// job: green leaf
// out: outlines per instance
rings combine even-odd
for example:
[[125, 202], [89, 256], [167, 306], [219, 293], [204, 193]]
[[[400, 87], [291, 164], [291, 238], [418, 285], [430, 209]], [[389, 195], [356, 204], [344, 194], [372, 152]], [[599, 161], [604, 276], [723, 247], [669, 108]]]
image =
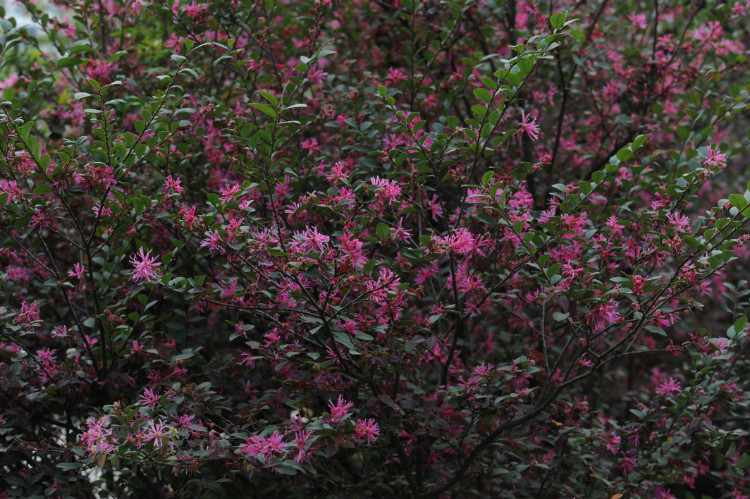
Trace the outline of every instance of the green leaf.
[[550, 18], [550, 23], [554, 29], [558, 30], [563, 27], [567, 19], [567, 13], [565, 12], [554, 13]]
[[63, 57], [57, 61], [57, 68], [60, 69], [77, 66], [83, 62], [84, 62], [84, 59], [77, 57]]
[[553, 313], [553, 320], [560, 322], [564, 321], [568, 318], [570, 314], [568, 313], [557, 312]]
[[110, 56], [108, 57], [107, 62], [111, 62], [127, 54], [127, 51], [123, 50], [116, 52]]
[[87, 97], [93, 95], [87, 92], [76, 92], [74, 95], [74, 99], [76, 100], [80, 100]]
[[94, 50], [91, 46], [83, 44], [79, 45], [75, 45], [70, 48], [70, 53], [73, 54], [92, 51]]
[[222, 61], [228, 60], [232, 61], [235, 59], [230, 55], [224, 55], [220, 57], [213, 61], [212, 65], [215, 67], [219, 65]]
[[34, 124], [33, 120], [26, 123], [25, 123], [21, 129], [19, 134], [21, 138], [25, 141], [26, 141]]
[[661, 328], [657, 326], [651, 325], [646, 325], [644, 328], [645, 330], [657, 335], [666, 337], [667, 335], [665, 331]]
[[494, 172], [492, 171], [487, 171], [483, 176], [481, 182], [483, 186], [487, 186], [492, 178], [494, 178]]
[[492, 96], [490, 92], [486, 89], [484, 88], [478, 88], [474, 89], [473, 94], [478, 98], [488, 104], [492, 101]]
[[366, 274], [370, 274], [374, 268], [376, 263], [376, 259], [372, 258], [365, 264], [363, 270]]
[[123, 137], [126, 145], [130, 148], [132, 148], [136, 143], [137, 139], [135, 135], [130, 132], [126, 132]]
[[525, 75], [527, 75], [531, 73], [533, 69], [534, 65], [534, 56], [524, 57], [519, 59], [517, 63], [519, 68], [522, 70]]
[[633, 150], [639, 149], [646, 142], [650, 136], [649, 134], [641, 134], [643, 135], [638, 135], [633, 141], [631, 148]]
[[629, 148], [623, 148], [618, 151], [616, 155], [619, 160], [624, 162], [627, 161], [632, 158], [634, 154], [633, 153]]
[[679, 125], [676, 128], [676, 132], [678, 137], [682, 140], [686, 140], [687, 139], [689, 135], [689, 131], [685, 126]]
[[748, 204], [748, 202], [743, 195], [737, 194], [730, 194], [729, 199], [732, 205], [740, 210], [744, 209]]
[[332, 335], [337, 343], [340, 343], [350, 349], [355, 348], [348, 334], [343, 332], [337, 331], [333, 331]]
[[278, 105], [278, 99], [272, 94], [268, 92], [258, 90], [258, 94], [260, 95], [274, 106], [274, 107]]
[[749, 467], [750, 467], [750, 455], [746, 454], [742, 454], [738, 459], [735, 464], [738, 468], [743, 469], [743, 470]]
[[34, 190], [34, 194], [37, 195], [43, 195], [48, 193], [52, 191], [53, 189], [51, 185], [47, 183], [45, 183], [38, 185]]
[[381, 222], [382, 223], [378, 223], [376, 227], [376, 231], [380, 239], [383, 241], [390, 239], [391, 235], [390, 227], [386, 224]]
[[488, 77], [482, 77], [481, 80], [484, 85], [493, 91], [497, 90], [497, 85], [496, 81]]
[[734, 324], [734, 330], [738, 333], [744, 330], [748, 320], [747, 317], [740, 317]]
[[554, 263], [548, 268], [544, 270], [545, 274], [548, 278], [550, 278], [557, 274], [558, 274], [562, 267], [562, 264], [558, 263]]
[[65, 462], [61, 463], [59, 463], [55, 466], [59, 469], [64, 470], [77, 470], [83, 467], [84, 465], [83, 463], [79, 462]]
[[259, 110], [268, 115], [274, 119], [276, 119], [277, 115], [276, 111], [271, 107], [265, 104], [259, 103], [250, 103], [249, 105]]

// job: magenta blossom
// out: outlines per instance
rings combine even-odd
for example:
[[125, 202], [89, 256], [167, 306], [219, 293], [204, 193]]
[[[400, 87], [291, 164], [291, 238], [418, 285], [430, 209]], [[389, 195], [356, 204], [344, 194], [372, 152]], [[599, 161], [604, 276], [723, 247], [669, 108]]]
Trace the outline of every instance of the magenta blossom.
[[150, 257], [151, 250], [144, 253], [144, 249], [140, 247], [138, 255], [132, 256], [130, 261], [134, 268], [133, 273], [133, 280], [136, 282], [146, 281], [147, 282], [155, 282], [160, 273], [158, 268], [161, 264], [156, 262], [156, 257]]
[[703, 162], [704, 167], [714, 172], [722, 169], [726, 167], [727, 162], [727, 158], [726, 154], [719, 153], [718, 151], [714, 151], [711, 146], [707, 146], [707, 156]]
[[663, 383], [656, 388], [656, 393], [666, 398], [671, 398], [677, 393], [682, 390], [680, 383], [670, 376], [669, 380]]
[[148, 441], [153, 441], [154, 448], [160, 448], [163, 446], [165, 437], [168, 437], [168, 430], [165, 430], [164, 422], [160, 421], [150, 420], [148, 426], [148, 432], [146, 433], [145, 440]]
[[289, 445], [283, 441], [283, 436], [276, 430], [268, 437], [253, 436], [248, 439], [246, 444], [240, 448], [240, 452], [244, 453], [254, 458], [264, 461], [268, 461], [284, 455], [287, 453], [286, 447]]
[[363, 419], [356, 419], [357, 425], [355, 429], [355, 433], [357, 441], [364, 441], [368, 444], [374, 442], [378, 438], [380, 431], [378, 424], [372, 419], [361, 420]]
[[536, 122], [536, 118], [531, 118], [525, 114], [525, 113], [522, 109], [521, 114], [521, 122], [518, 124], [519, 128], [519, 133], [525, 133], [534, 141], [538, 139], [540, 131], [540, 127]]
[[341, 420], [348, 415], [349, 409], [355, 405], [351, 402], [346, 402], [340, 394], [336, 404], [334, 405], [333, 401], [329, 401], [329, 405], [331, 412], [333, 422], [337, 422]]

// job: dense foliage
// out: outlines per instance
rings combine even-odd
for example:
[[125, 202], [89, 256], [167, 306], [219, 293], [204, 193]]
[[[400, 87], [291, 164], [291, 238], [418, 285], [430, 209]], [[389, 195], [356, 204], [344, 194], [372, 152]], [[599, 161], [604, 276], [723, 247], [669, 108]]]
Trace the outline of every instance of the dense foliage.
[[48, 6], [23, 0], [31, 24], [0, 16], [0, 92], [0, 484], [0, 497], [243, 497], [747, 497], [750, 491], [748, 272], [747, 111], [750, 107], [747, 2], [402, 0], [230, 1], [59, 0]]

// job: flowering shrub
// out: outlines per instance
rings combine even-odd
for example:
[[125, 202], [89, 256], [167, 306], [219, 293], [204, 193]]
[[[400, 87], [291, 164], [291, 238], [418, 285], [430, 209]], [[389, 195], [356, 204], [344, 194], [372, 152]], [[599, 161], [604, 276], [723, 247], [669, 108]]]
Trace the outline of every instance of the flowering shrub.
[[31, 25], [0, 15], [2, 99], [0, 157], [0, 464], [5, 496], [103, 497], [370, 496], [421, 497], [746, 497], [750, 492], [747, 411], [749, 405], [747, 219], [750, 215], [750, 193], [743, 188], [748, 98], [746, 2], [610, 2], [344, 1], [57, 1], [49, 8], [23, 0]]

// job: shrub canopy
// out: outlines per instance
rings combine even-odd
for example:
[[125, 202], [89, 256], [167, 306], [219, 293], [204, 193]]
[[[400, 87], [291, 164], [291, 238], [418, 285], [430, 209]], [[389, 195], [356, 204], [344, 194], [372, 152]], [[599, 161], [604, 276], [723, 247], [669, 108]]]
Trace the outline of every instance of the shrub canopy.
[[387, 0], [379, 1], [57, 1], [45, 6], [22, 0], [29, 22], [0, 15], [0, 286], [0, 478], [5, 497], [248, 497], [262, 494], [268, 497], [747, 497], [748, 440], [747, 235], [750, 195], [747, 190], [748, 29], [746, 2], [624, 1], [583, 2]]

